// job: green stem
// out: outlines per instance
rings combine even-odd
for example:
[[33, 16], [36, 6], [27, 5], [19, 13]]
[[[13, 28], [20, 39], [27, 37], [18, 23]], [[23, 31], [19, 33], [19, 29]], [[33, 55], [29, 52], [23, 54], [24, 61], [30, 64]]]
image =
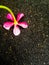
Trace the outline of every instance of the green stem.
[[14, 19], [15, 24], [16, 23], [16, 19], [11, 9], [5, 6], [1, 5], [0, 6], [1, 9], [5, 9], [10, 12]]

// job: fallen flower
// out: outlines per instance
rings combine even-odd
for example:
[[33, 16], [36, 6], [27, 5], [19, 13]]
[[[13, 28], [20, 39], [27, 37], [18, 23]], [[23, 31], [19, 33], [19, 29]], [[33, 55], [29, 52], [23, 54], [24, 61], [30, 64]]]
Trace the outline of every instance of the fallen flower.
[[[20, 29], [19, 28], [20, 25], [22, 28], [27, 28], [28, 27], [28, 25], [26, 21], [23, 21], [21, 22], [21, 18], [25, 15], [23, 13], [19, 13], [17, 14], [17, 17], [15, 21], [14, 20], [13, 16], [9, 12], [6, 17], [7, 17], [7, 19], [10, 19], [11, 21], [6, 22], [3, 24], [3, 26], [6, 30], [9, 30], [12, 26], [14, 26], [13, 33], [15, 36], [18, 36], [20, 34]], [[13, 21], [13, 22], [12, 22]]]
[[[6, 30], [9, 30], [13, 25], [14, 27], [13, 32], [15, 36], [16, 36], [20, 34], [20, 31], [19, 26], [24, 27], [22, 28], [27, 28], [28, 27], [28, 23], [27, 25], [26, 21], [21, 22], [20, 19], [25, 15], [23, 13], [19, 13], [17, 16], [17, 17], [16, 19], [11, 9], [6, 6], [2, 5], [0, 5], [0, 8], [3, 9], [8, 10], [6, 11], [11, 12], [7, 14], [6, 18], [11, 20], [9, 21], [4, 23], [3, 26]], [[13, 21], [13, 22], [12, 23], [12, 21]], [[20, 22], [19, 23], [19, 21], [20, 21]]]

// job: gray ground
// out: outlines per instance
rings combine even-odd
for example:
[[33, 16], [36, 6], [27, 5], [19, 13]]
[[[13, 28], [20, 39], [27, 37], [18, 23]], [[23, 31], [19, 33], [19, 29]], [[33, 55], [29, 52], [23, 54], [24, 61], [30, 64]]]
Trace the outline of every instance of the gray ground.
[[5, 21], [7, 21], [6, 16], [6, 15], [8, 12], [6, 10], [0, 9], [0, 65], [49, 65], [49, 0], [1, 0], [0, 3], [2, 5], [9, 6], [7, 7], [11, 8], [15, 15], [19, 12], [23, 12], [25, 15], [24, 19], [22, 20], [26, 20], [29, 25], [30, 26], [26, 29], [21, 29], [21, 33], [20, 35], [15, 37], [12, 32], [13, 27], [12, 29], [8, 31], [3, 28], [2, 26]]

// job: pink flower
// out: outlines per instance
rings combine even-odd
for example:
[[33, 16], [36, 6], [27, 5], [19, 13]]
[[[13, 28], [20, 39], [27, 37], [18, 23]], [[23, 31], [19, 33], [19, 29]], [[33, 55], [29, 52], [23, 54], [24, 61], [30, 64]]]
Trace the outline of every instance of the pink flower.
[[21, 18], [25, 15], [22, 13], [18, 13], [16, 20], [15, 22], [14, 19], [10, 13], [8, 13], [6, 17], [6, 18], [10, 20], [10, 21], [5, 22], [3, 25], [3, 27], [7, 30], [8, 30], [13, 26], [14, 26], [13, 33], [15, 36], [18, 36], [20, 33], [19, 25], [20, 26], [23, 28], [27, 28], [28, 27], [28, 23], [27, 25], [26, 21], [21, 22], [21, 20], [20, 22]]

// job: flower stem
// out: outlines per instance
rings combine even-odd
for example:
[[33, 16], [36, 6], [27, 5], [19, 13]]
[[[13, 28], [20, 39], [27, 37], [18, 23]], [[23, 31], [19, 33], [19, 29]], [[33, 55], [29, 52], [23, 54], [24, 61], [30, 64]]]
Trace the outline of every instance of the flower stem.
[[10, 12], [14, 19], [14, 22], [16, 22], [16, 19], [11, 9], [3, 5], [0, 5], [1, 10], [2, 9], [5, 9]]

